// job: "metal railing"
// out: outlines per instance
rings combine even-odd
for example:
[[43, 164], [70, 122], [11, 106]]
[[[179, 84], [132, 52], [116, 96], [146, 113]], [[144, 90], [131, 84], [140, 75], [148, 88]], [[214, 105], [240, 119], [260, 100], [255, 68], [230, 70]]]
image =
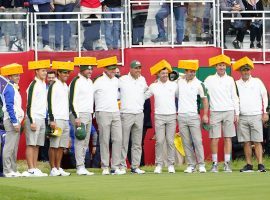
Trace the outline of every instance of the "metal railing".
[[[270, 41], [266, 43], [268, 35], [270, 39], [270, 27], [265, 27], [270, 21], [270, 11], [254, 11], [260, 14], [262, 15], [259, 17], [243, 17], [235, 16], [234, 14], [239, 13], [243, 14], [254, 13], [253, 11], [232, 12], [224, 11], [219, 12], [219, 4], [214, 0], [166, 0], [168, 1], [160, 0], [161, 1], [155, 0], [151, 1], [143, 0], [126, 0], [124, 7], [125, 12], [106, 12], [84, 13], [80, 12], [42, 13], [26, 13], [22, 12], [18, 13], [0, 13], [1, 16], [5, 16], [4, 19], [0, 17], [0, 24], [9, 23], [15, 25], [21, 24], [24, 26], [25, 44], [24, 51], [31, 49], [35, 49], [35, 59], [39, 59], [40, 47], [39, 49], [40, 41], [40, 24], [52, 24], [57, 22], [70, 23], [75, 24], [77, 31], [75, 35], [76, 36], [77, 44], [75, 51], [79, 57], [85, 53], [82, 50], [83, 30], [83, 23], [90, 23], [98, 21], [102, 24], [109, 21], [111, 24], [114, 21], [120, 21], [120, 35], [119, 42], [120, 40], [119, 51], [120, 53], [119, 64], [124, 65], [124, 49], [127, 48], [154, 47], [170, 47], [172, 48], [182, 46], [193, 46], [197, 47], [206, 46], [210, 46], [221, 47], [224, 54], [224, 21], [234, 22], [236, 20], [248, 21], [261, 20], [263, 32], [262, 37], [262, 49], [258, 49], [254, 50], [249, 48], [245, 49], [240, 49], [240, 51], [246, 51], [244, 50], [253, 51], [262, 54], [261, 59], [253, 59], [255, 63], [270, 63], [270, 58], [266, 57], [270, 51], [270, 47], [265, 47]], [[175, 19], [173, 15], [173, 11], [175, 3], [183, 5], [191, 3], [200, 3], [203, 7], [206, 3], [210, 3], [212, 8], [212, 25], [212, 37], [213, 41], [210, 45], [203, 42], [199, 43], [188, 43], [184, 42], [181, 44], [175, 44], [174, 39], [176, 35], [175, 30]], [[132, 39], [133, 26], [132, 17], [132, 6], [137, 5], [148, 5], [147, 13], [149, 11], [149, 7], [153, 6], [157, 8], [163, 5], [164, 3], [169, 4], [170, 14], [166, 21], [167, 25], [168, 38], [168, 42], [151, 43], [151, 41], [134, 45]], [[92, 14], [101, 15], [103, 16], [107, 14], [119, 14], [120, 17], [112, 18], [108, 18], [104, 17], [92, 19], [86, 19], [83, 15], [89, 15]], [[65, 19], [57, 19], [52, 17], [56, 15], [68, 15], [72, 17]], [[152, 18], [148, 16], [149, 19], [155, 22], [149, 26], [154, 29], [157, 27], [154, 17], [153, 12], [152, 13]], [[104, 31], [102, 27], [99, 33], [102, 39], [104, 36]], [[51, 16], [49, 19], [42, 19], [40, 17], [46, 15]], [[153, 36], [150, 34], [144, 33], [148, 37], [149, 41]], [[159, 9], [155, 9], [154, 12], [157, 13]], [[225, 14], [233, 14], [230, 16]], [[103, 51], [100, 51], [102, 56]]]

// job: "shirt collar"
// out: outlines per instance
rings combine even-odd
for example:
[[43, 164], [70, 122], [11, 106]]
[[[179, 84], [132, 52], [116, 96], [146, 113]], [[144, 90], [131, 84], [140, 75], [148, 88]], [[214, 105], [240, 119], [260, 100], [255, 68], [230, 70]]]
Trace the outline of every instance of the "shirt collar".
[[36, 80], [36, 81], [41, 83], [45, 83], [45, 81], [43, 81], [40, 79], [36, 77], [33, 79]]
[[217, 78], [221, 78], [219, 79], [226, 78], [227, 77], [227, 73], [225, 72], [224, 76], [219, 76], [217, 73], [215, 74]]
[[249, 83], [253, 78], [251, 75], [247, 81], [244, 81], [242, 78], [240, 79], [242, 83]]
[[79, 77], [84, 79], [87, 80], [90, 78], [87, 78], [82, 75], [81, 74], [80, 72], [78, 75]]

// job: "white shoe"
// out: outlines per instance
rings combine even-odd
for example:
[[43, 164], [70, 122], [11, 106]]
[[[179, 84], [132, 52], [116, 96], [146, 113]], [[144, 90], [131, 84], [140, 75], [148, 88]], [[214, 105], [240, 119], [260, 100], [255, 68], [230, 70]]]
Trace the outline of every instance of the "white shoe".
[[185, 169], [187, 170], [184, 170], [184, 173], [192, 173], [196, 171], [194, 167], [193, 166], [189, 166]]
[[47, 174], [42, 172], [40, 169], [36, 168], [34, 171], [35, 176], [40, 177], [46, 177], [49, 175]]
[[199, 172], [202, 173], [206, 173], [207, 172], [205, 166], [206, 165], [199, 165]]
[[54, 50], [52, 49], [51, 48], [49, 45], [45, 45], [43, 49], [43, 51], [53, 52], [52, 51]]
[[109, 169], [108, 168], [104, 168], [102, 172], [102, 175], [110, 175]]
[[124, 174], [126, 174], [127, 173], [125, 168], [120, 168], [120, 171]]
[[175, 169], [173, 165], [169, 165], [171, 166], [168, 166], [168, 173], [175, 173]]
[[22, 177], [22, 175], [18, 170], [16, 173], [15, 171], [16, 177]]
[[28, 171], [24, 171], [22, 174], [22, 177], [30, 177], [31, 175]]
[[79, 167], [77, 170], [77, 174], [80, 175], [90, 175], [88, 176], [93, 175], [95, 174], [93, 172], [89, 172], [88, 170], [83, 167]]
[[56, 168], [52, 168], [50, 174], [50, 176], [60, 176], [61, 175], [58, 169]]
[[159, 174], [162, 173], [162, 167], [159, 165], [158, 164], [155, 168], [154, 172], [155, 174]]
[[72, 173], [66, 172], [61, 168], [58, 169], [58, 170], [61, 176], [70, 176], [71, 174]]
[[145, 174], [145, 171], [138, 168], [134, 169], [131, 169], [131, 173], [138, 174]]
[[111, 174], [114, 175], [124, 175], [125, 173], [125, 171], [123, 171], [118, 168], [114, 170], [111, 170]]
[[9, 178], [11, 178], [18, 177], [16, 173], [12, 171], [6, 174], [4, 174], [4, 177]]

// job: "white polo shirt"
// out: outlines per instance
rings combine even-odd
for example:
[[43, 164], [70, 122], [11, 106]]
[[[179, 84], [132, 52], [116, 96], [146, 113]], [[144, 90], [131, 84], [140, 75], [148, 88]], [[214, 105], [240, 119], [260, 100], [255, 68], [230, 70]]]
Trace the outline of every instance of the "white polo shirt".
[[167, 80], [164, 84], [160, 81], [151, 84], [148, 90], [146, 91], [145, 96], [146, 99], [154, 95], [155, 114], [168, 115], [172, 114], [176, 114], [176, 104], [175, 100], [177, 91], [177, 84], [178, 83]]
[[258, 115], [264, 113], [266, 113], [266, 109], [268, 105], [268, 100], [267, 91], [263, 83], [260, 79], [251, 77], [246, 81], [244, 81], [241, 79], [237, 80], [236, 82], [238, 90], [240, 102], [240, 114], [243, 115]]
[[120, 112], [123, 113], [130, 113], [135, 114], [142, 113], [143, 111], [144, 103], [145, 101], [144, 94], [148, 87], [144, 77], [142, 76], [141, 76], [136, 79], [133, 78], [130, 74], [126, 75], [125, 75], [120, 78], [119, 81], [120, 96], [121, 104]]
[[59, 79], [55, 79], [55, 83], [52, 83], [54, 84], [50, 86], [48, 93], [48, 107], [49, 117], [51, 121], [51, 114], [52, 114], [55, 121], [55, 119], [62, 120], [69, 120], [69, 89], [66, 83], [61, 82]]
[[225, 75], [221, 77], [216, 73], [215, 75], [211, 75], [207, 77], [204, 83], [207, 89], [208, 93], [210, 97], [210, 110], [213, 111], [235, 111], [235, 115], [239, 115], [239, 99], [237, 95], [235, 83], [233, 78], [225, 73]]
[[179, 79], [178, 84], [178, 113], [181, 114], [187, 114], [191, 116], [198, 115], [198, 110], [197, 99], [199, 94], [200, 98], [206, 98], [206, 93], [204, 88], [203, 87], [203, 83], [195, 77], [193, 79], [187, 82], [187, 80], [185, 79]]
[[69, 86], [69, 95], [70, 99], [71, 111], [75, 117], [79, 118], [79, 113], [86, 113], [93, 113], [93, 104], [94, 100], [93, 93], [93, 83], [91, 79], [87, 78], [86, 78], [79, 73], [78, 76], [73, 79]]
[[94, 83], [94, 95], [95, 109], [96, 111], [111, 112], [119, 112], [118, 102], [117, 101], [118, 97], [118, 93], [119, 81], [116, 77], [110, 78], [104, 73], [103, 74], [103, 75], [97, 79]]

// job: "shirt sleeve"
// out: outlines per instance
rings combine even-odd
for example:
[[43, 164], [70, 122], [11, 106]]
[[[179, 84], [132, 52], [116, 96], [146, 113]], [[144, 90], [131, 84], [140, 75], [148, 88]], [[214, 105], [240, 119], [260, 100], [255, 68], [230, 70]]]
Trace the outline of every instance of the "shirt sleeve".
[[14, 126], [19, 124], [19, 121], [17, 117], [16, 118], [15, 108], [14, 110], [15, 95], [15, 91], [12, 85], [8, 84], [6, 87], [5, 91], [4, 92], [4, 96], [6, 107], [6, 109], [9, 115], [10, 119], [11, 122]]
[[146, 90], [144, 94], [145, 98], [145, 100], [149, 98], [153, 95], [153, 90], [152, 92], [153, 88], [152, 90], [153, 85], [149, 85], [151, 86]]
[[199, 86], [198, 90], [198, 94], [200, 97], [201, 98], [206, 98], [207, 96], [207, 91], [205, 86], [204, 83], [200, 83]]
[[266, 113], [267, 112], [268, 102], [268, 96], [267, 91], [262, 81], [260, 80], [259, 79], [260, 89], [261, 94], [262, 98], [263, 108], [263, 113]]
[[75, 118], [75, 119], [79, 118], [79, 113], [77, 111], [76, 106], [77, 108], [76, 103], [76, 97], [78, 94], [78, 88], [76, 88], [78, 81], [79, 77], [76, 77], [71, 83], [69, 89], [69, 106], [72, 113]]

